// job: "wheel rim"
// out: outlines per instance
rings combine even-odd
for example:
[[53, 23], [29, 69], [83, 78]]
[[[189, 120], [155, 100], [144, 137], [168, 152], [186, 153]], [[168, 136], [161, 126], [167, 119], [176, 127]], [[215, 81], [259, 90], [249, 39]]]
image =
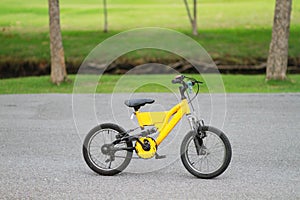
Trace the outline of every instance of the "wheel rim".
[[214, 133], [207, 131], [206, 136], [203, 140], [203, 144], [204, 148], [201, 148], [202, 154], [204, 155], [198, 155], [197, 152], [195, 145], [193, 141], [194, 137], [190, 137], [186, 145], [185, 150], [186, 148], [186, 154], [185, 152], [186, 159], [191, 168], [197, 172], [203, 174], [210, 174], [215, 172], [219, 170], [222, 166], [225, 161], [226, 154], [226, 150], [225, 145], [219, 136]]
[[[119, 132], [115, 130], [111, 129], [102, 129], [98, 131], [90, 138], [90, 139], [87, 146], [88, 156], [93, 165], [102, 170], [109, 171], [117, 169], [122, 165], [125, 160], [127, 155], [127, 151], [119, 151], [115, 152], [114, 157], [114, 161], [107, 161], [110, 159], [110, 155], [106, 155], [101, 152], [101, 147], [105, 144], [109, 144], [115, 140], [116, 136]], [[125, 141], [114, 146], [115, 147], [127, 147], [127, 143], [126, 145]]]

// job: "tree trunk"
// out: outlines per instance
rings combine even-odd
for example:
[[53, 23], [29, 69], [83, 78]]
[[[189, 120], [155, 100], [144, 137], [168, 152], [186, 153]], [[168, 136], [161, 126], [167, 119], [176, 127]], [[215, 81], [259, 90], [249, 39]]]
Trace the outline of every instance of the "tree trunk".
[[104, 19], [104, 30], [103, 30], [105, 33], [108, 32], [108, 27], [107, 12], [107, 1], [105, 0], [103, 0], [103, 5]]
[[194, 6], [193, 4], [194, 8], [194, 13], [192, 14], [194, 14], [192, 26], [193, 30], [193, 35], [198, 35], [197, 24], [197, 0], [192, 1], [194, 2]]
[[270, 45], [269, 54], [267, 63], [266, 76], [267, 81], [271, 79], [278, 80], [282, 80], [286, 79], [286, 75], [288, 56], [288, 44], [289, 34], [290, 20], [292, 0], [276, 0], [276, 4], [275, 9], [273, 26], [272, 35], [272, 39]]
[[63, 81], [67, 80], [67, 75], [66, 68], [65, 64], [64, 51], [62, 43], [62, 39], [60, 27], [60, 18], [59, 5], [59, 1], [57, 0], [48, 0], [49, 8], [49, 19], [50, 37], [50, 41], [51, 63], [51, 81], [55, 84], [59, 85]]
[[189, 6], [188, 7], [188, 3], [187, 0], [183, 0], [187, 11], [188, 17], [190, 21], [192, 28], [193, 35], [198, 35], [197, 24], [197, 0], [193, 0], [193, 17], [192, 17]]

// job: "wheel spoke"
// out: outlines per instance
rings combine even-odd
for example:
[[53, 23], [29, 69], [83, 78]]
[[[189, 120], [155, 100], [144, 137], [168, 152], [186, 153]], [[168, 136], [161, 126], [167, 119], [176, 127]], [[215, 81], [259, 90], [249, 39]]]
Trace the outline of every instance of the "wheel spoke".
[[216, 160], [218, 162], [222, 162], [222, 159], [220, 159], [216, 156], [211, 154], [209, 156], [214, 160]]
[[223, 146], [221, 150], [221, 148], [211, 151], [210, 149], [210, 153], [215, 153], [224, 152], [224, 147]]
[[204, 157], [201, 158], [197, 161], [194, 162], [194, 166], [195, 165], [201, 161], [202, 161]]
[[217, 159], [215, 158], [217, 157], [210, 156], [210, 158], [208, 160], [213, 166], [216, 171], [220, 166], [218, 165], [221, 165], [217, 163], [220, 163], [222, 164], [222, 162], [221, 162]]
[[113, 157], [118, 158], [129, 158], [126, 156], [116, 156], [116, 155]]
[[108, 169], [112, 168], [111, 167], [112, 160], [110, 158]]
[[213, 149], [224, 148], [224, 145], [221, 143], [216, 143], [215, 145], [209, 148], [209, 149]]
[[194, 154], [189, 153], [189, 155], [198, 156], [198, 154], [196, 153], [192, 153]]
[[203, 159], [201, 159], [200, 166], [200, 171], [202, 171], [202, 167]]
[[[212, 166], [213, 167], [215, 168], [213, 169], [218, 169], [214, 166], [216, 166], [215, 163], [214, 163], [208, 159], [207, 159], [210, 164], [211, 162]], [[218, 167], [218, 166], [217, 165], [217, 167]]]
[[95, 156], [91, 155], [92, 159], [96, 161], [94, 162], [97, 162], [103, 165], [104, 167], [105, 165], [105, 164], [98, 160]]

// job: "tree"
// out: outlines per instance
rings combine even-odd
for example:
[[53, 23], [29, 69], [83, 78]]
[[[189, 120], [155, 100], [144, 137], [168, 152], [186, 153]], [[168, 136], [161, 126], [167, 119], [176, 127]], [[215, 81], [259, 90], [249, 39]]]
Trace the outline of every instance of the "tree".
[[48, 0], [49, 8], [49, 23], [50, 41], [51, 63], [51, 81], [55, 84], [59, 85], [62, 82], [67, 80], [67, 75], [66, 68], [65, 64], [64, 51], [62, 43], [62, 39], [60, 25], [59, 1], [57, 0]]
[[189, 8], [187, 0], [184, 0], [185, 5], [187, 12], [192, 28], [193, 35], [198, 35], [197, 24], [197, 0], [193, 0], [193, 16], [191, 15], [190, 8]]
[[103, 0], [103, 5], [104, 19], [104, 30], [103, 30], [105, 33], [108, 32], [108, 26], [107, 11], [107, 1], [105, 0]]
[[274, 79], [277, 80], [282, 80], [286, 79], [286, 75], [288, 56], [288, 42], [289, 36], [290, 20], [292, 0], [276, 0], [273, 26], [272, 35], [272, 39], [270, 45], [269, 54], [267, 62], [266, 76], [266, 80]]

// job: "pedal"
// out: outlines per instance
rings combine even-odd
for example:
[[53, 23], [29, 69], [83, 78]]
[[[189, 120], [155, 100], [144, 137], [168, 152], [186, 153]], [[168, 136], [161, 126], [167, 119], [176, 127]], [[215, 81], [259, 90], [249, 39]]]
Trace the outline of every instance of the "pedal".
[[157, 153], [155, 153], [155, 159], [162, 159], [166, 158], [166, 155], [160, 155]]

